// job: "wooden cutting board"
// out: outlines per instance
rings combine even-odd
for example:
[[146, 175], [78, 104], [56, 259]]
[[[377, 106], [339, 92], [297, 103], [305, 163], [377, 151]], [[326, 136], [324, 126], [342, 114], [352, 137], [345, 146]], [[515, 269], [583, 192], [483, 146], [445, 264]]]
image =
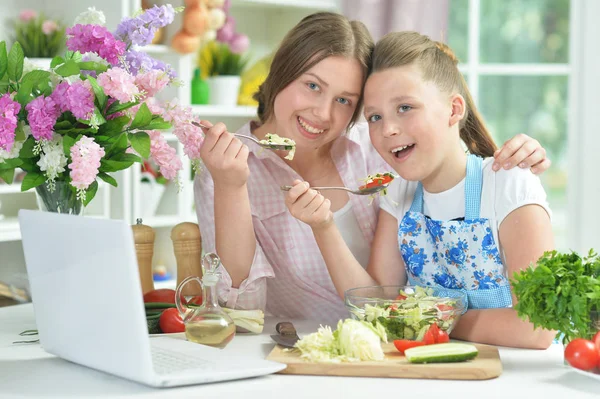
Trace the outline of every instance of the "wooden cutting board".
[[395, 378], [434, 379], [457, 380], [484, 380], [498, 377], [502, 372], [502, 365], [497, 348], [492, 346], [477, 344], [473, 344], [479, 349], [479, 354], [475, 359], [466, 362], [450, 363], [410, 364], [394, 347], [392, 343], [382, 344], [385, 355], [385, 359], [381, 361], [371, 361], [333, 364], [313, 363], [301, 359], [299, 351], [285, 351], [281, 346], [277, 345], [266, 359], [287, 364], [287, 368], [278, 373], [285, 374], [331, 376], [374, 377]]

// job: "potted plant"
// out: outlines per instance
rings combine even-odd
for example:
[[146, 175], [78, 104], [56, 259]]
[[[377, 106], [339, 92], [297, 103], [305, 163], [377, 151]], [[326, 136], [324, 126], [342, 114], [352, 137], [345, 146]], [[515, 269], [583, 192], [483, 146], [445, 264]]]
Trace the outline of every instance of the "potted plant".
[[236, 105], [241, 84], [241, 75], [249, 60], [244, 54], [249, 46], [249, 39], [246, 35], [236, 32], [235, 21], [229, 14], [229, 1], [225, 1], [223, 7], [226, 16], [224, 25], [216, 33], [216, 39], [207, 43], [200, 51], [198, 66], [202, 74], [202, 78], [207, 80], [209, 87], [209, 103], [216, 105], [232, 106]]
[[104, 26], [105, 16], [92, 8], [77, 17], [75, 25], [66, 30], [68, 52], [52, 59], [50, 71], [40, 70], [27, 64], [22, 46], [16, 41], [8, 51], [5, 41], [0, 43], [0, 178], [12, 184], [16, 168], [27, 172], [21, 184], [21, 192], [35, 188], [41, 209], [55, 212], [81, 214], [83, 207], [93, 199], [98, 188], [98, 179], [116, 187], [117, 183], [112, 174], [148, 159], [154, 160], [164, 178], [177, 181], [182, 165], [176, 150], [167, 143], [162, 131], [170, 130], [180, 141], [194, 168], [200, 165], [199, 149], [203, 140], [202, 131], [190, 123], [199, 120], [190, 109], [179, 106], [176, 101], [161, 103], [154, 96], [170, 84], [177, 83], [172, 68], [140, 51], [139, 47], [149, 44], [157, 30], [173, 21], [176, 10], [170, 4], [148, 9], [134, 17], [123, 19], [113, 34]]
[[13, 42], [18, 42], [22, 47], [24, 56], [28, 58], [32, 62], [42, 68], [49, 69], [51, 59], [56, 56], [63, 50], [65, 43], [65, 27], [60, 21], [46, 17], [42, 12], [38, 14], [35, 10], [25, 9], [20, 12], [18, 17], [11, 23], [13, 27], [14, 31], [12, 36]]
[[600, 308], [600, 257], [591, 249], [586, 257], [582, 257], [574, 252], [569, 253], [547, 252], [537, 261], [537, 268], [530, 267], [514, 274], [511, 284], [518, 301], [515, 307], [520, 317], [528, 320], [536, 327], [558, 331], [558, 336], [562, 338], [562, 343], [566, 344], [576, 338], [591, 339], [599, 328], [598, 312]]

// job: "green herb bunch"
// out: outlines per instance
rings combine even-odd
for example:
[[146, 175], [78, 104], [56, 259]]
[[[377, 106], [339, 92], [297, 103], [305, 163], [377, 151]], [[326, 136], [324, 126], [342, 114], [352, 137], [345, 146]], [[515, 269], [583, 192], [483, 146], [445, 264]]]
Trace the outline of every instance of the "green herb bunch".
[[592, 312], [600, 310], [600, 257], [591, 249], [587, 256], [583, 258], [575, 252], [567, 253], [560, 253], [556, 251], [546, 252], [537, 262], [537, 267], [531, 267], [515, 273], [511, 283], [518, 302], [515, 308], [522, 319], [527, 319], [536, 327], [557, 331], [563, 335], [563, 344], [577, 338], [585, 338], [590, 339], [596, 331], [590, 317]]
[[22, 47], [24, 56], [30, 58], [39, 57], [52, 58], [58, 55], [62, 51], [65, 41], [65, 26], [58, 21], [47, 18], [43, 13], [38, 14], [32, 10], [26, 10], [12, 23], [14, 30], [13, 36], [14, 42], [18, 42]]

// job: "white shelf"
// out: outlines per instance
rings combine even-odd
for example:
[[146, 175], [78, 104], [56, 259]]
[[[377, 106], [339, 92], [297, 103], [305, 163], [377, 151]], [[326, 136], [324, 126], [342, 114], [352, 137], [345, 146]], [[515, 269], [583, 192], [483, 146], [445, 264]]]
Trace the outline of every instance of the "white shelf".
[[338, 3], [334, 0], [261, 0], [235, 0], [232, 5], [237, 8], [250, 7], [254, 7], [278, 9], [294, 9], [325, 10], [334, 11], [338, 9]]
[[21, 193], [21, 183], [16, 183], [18, 184], [12, 183], [14, 184], [0, 184], [0, 194], [6, 194]]
[[206, 118], [218, 116], [219, 117], [236, 117], [251, 118], [256, 117], [257, 113], [257, 108], [253, 106], [236, 106], [230, 107], [226, 106], [206, 105], [192, 105], [191, 107], [194, 114], [198, 115], [202, 118]]

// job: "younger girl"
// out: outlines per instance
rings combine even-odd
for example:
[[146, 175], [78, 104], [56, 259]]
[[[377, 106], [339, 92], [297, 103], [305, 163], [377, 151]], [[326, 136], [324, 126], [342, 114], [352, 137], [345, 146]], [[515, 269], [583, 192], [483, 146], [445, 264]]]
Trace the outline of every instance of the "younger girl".
[[285, 199], [292, 215], [311, 226], [339, 295], [343, 296], [344, 291], [357, 286], [405, 284], [435, 286], [466, 291], [469, 309], [461, 318], [452, 335], [456, 338], [499, 345], [536, 348], [547, 348], [555, 335], [552, 331], [535, 330], [531, 324], [518, 318], [512, 307], [516, 299], [511, 293], [509, 279], [515, 271], [527, 267], [554, 245], [546, 195], [538, 178], [527, 170], [517, 169], [492, 171], [493, 155], [496, 148], [472, 100], [454, 55], [447, 47], [415, 32], [402, 32], [387, 34], [375, 47], [371, 74], [365, 86], [364, 111], [373, 145], [382, 157], [402, 178], [391, 183], [387, 196], [381, 200], [381, 209], [368, 267], [366, 272], [353, 257], [336, 226], [328, 200], [299, 180]]

